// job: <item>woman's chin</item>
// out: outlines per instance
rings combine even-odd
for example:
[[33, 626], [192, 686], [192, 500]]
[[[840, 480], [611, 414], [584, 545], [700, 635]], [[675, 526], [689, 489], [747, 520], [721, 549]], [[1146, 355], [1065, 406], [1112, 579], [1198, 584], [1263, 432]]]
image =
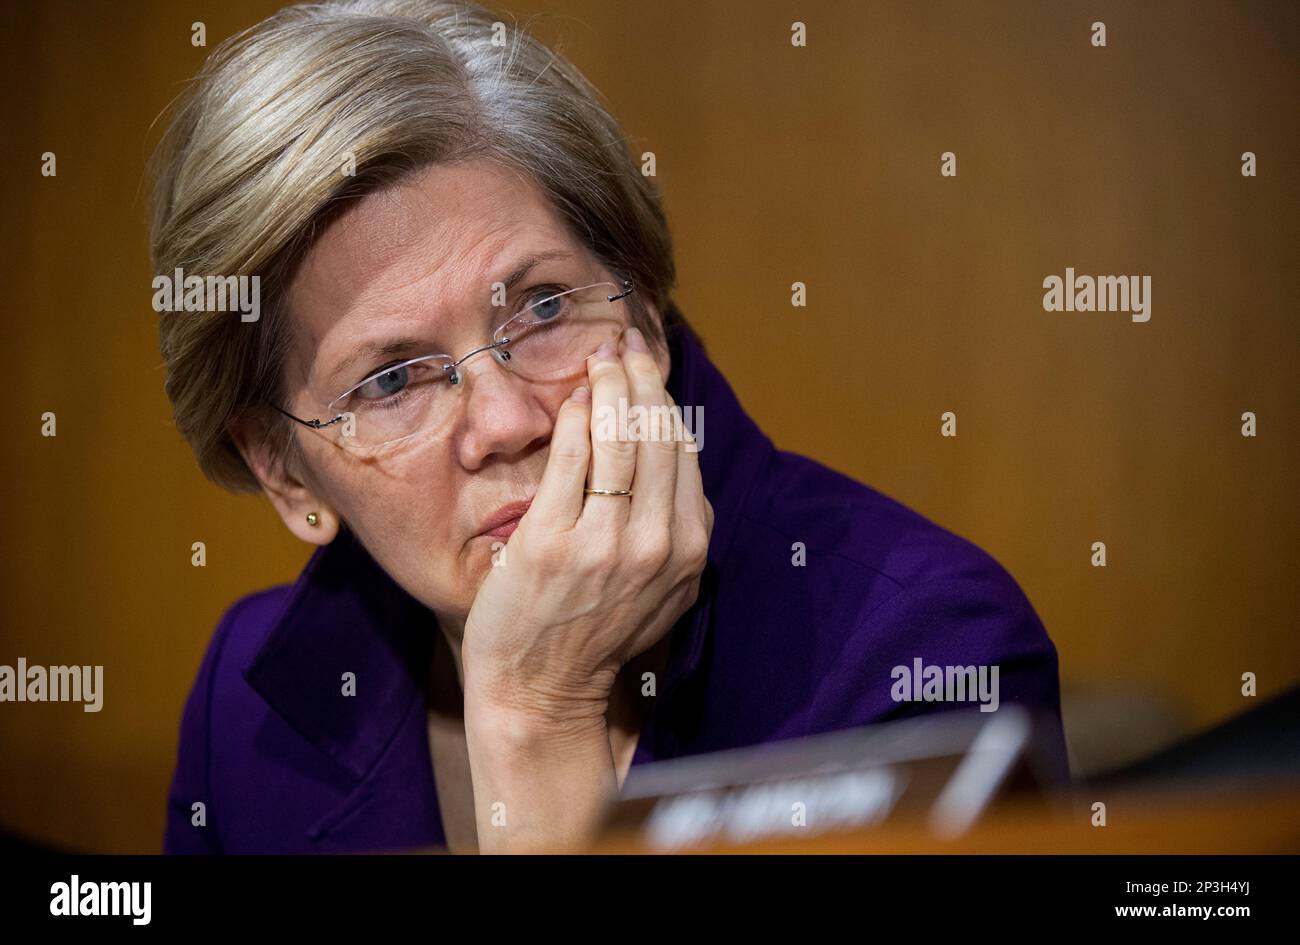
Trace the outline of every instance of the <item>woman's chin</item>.
[[467, 585], [477, 589], [494, 567], [504, 566], [507, 552], [505, 539], [495, 536], [481, 535], [472, 539], [466, 547], [465, 562], [465, 570], [467, 578]]

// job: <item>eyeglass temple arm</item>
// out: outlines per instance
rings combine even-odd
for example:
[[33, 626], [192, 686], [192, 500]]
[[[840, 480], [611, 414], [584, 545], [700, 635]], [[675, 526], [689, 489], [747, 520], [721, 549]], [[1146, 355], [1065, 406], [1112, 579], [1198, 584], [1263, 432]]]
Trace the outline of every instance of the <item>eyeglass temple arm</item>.
[[313, 429], [320, 429], [338, 422], [343, 419], [342, 413], [330, 421], [322, 421], [318, 419], [306, 420], [300, 418], [286, 411], [274, 404], [269, 405], [287, 417], [303, 425]]
[[623, 298], [632, 293], [634, 289], [632, 281], [628, 280], [623, 280], [623, 290], [621, 293], [607, 297], [608, 301], [612, 302]]

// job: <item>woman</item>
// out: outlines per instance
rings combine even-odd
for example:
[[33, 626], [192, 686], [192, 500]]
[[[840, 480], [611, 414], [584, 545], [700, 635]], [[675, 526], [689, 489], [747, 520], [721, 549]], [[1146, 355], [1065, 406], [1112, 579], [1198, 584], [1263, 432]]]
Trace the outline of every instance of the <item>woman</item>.
[[442, 846], [488, 852], [580, 846], [631, 768], [649, 761], [846, 728], [947, 705], [899, 701], [892, 670], [914, 662], [1000, 667], [1000, 701], [1026, 703], [1053, 718], [1054, 774], [1064, 777], [1055, 650], [1026, 598], [992, 557], [895, 502], [812, 461], [777, 450], [745, 414], [670, 298], [675, 279], [670, 236], [654, 190], [626, 149], [620, 129], [574, 66], [477, 6], [434, 0], [367, 0], [286, 9], [216, 50], [174, 118], [157, 154], [153, 258], [156, 273], [257, 277], [261, 314], [164, 312], [159, 333], [176, 420], [207, 476], [229, 489], [264, 492], [293, 534], [319, 547], [295, 584], [245, 596], [220, 620], [184, 712], [165, 845], [174, 852], [313, 852]]

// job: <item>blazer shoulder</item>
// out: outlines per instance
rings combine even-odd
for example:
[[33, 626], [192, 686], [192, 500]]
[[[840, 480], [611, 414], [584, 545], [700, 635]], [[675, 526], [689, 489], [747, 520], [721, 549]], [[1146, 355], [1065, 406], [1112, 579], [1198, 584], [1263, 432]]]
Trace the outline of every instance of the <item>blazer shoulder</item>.
[[750, 521], [807, 543], [808, 554], [833, 555], [840, 563], [881, 576], [898, 592], [921, 585], [930, 588], [952, 582], [989, 582], [1005, 590], [1007, 584], [1016, 585], [1008, 572], [989, 552], [883, 492], [809, 458], [784, 451], [775, 451], [764, 486], [752, 497], [746, 512]]
[[243, 596], [224, 611], [205, 649], [184, 705], [177, 744], [176, 763], [168, 794], [164, 851], [168, 853], [221, 853], [221, 845], [215, 829], [206, 826], [195, 805], [210, 806], [213, 792], [211, 765], [213, 728], [211, 719], [246, 688], [241, 671], [263, 643], [287, 601], [291, 585], [281, 585]]
[[[881, 492], [806, 457], [778, 451], [763, 490], [747, 511], [751, 527], [780, 533], [772, 584], [803, 587], [807, 608], [819, 628], [817, 639], [839, 666], [874, 661], [889, 651], [949, 658], [944, 662], [1002, 662], [1039, 667], [1043, 671], [1044, 701], [1055, 702], [1057, 654], [1040, 616], [1011, 572], [989, 552]], [[807, 566], [792, 570], [789, 566], [790, 542], [804, 542]], [[759, 550], [768, 542], [755, 540], [742, 546]]]
[[720, 608], [730, 619], [716, 621], [715, 653], [729, 654], [747, 678], [738, 687], [761, 679], [762, 704], [754, 707], [755, 716], [777, 719], [775, 730], [785, 734], [812, 734], [872, 724], [918, 712], [964, 706], [896, 701], [893, 697], [893, 673], [897, 667], [928, 666], [986, 668], [986, 680], [997, 667], [999, 702], [1020, 702], [1045, 719], [1047, 755], [1058, 779], [1066, 770], [1060, 720], [1057, 652], [1038, 614], [1011, 573], [991, 553], [882, 492], [807, 457], [776, 449], [744, 504], [739, 539], [731, 543], [719, 585]]

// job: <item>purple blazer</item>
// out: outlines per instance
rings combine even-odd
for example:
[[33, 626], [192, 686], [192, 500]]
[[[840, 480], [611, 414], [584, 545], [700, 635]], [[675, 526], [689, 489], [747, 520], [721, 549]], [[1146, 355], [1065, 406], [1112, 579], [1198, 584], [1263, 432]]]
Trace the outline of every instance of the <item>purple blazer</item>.
[[[745, 412], [693, 332], [675, 332], [669, 389], [677, 404], [705, 408], [700, 461], [704, 488], [716, 515], [699, 599], [671, 630], [670, 656], [631, 765], [819, 733], [932, 711], [973, 708], [952, 702], [898, 701], [897, 666], [998, 666], [999, 700], [1027, 705], [1045, 718], [1047, 772], [1057, 782], [1069, 777], [1059, 713], [1057, 652], [1027, 598], [993, 557], [892, 499], [807, 458], [776, 449]], [[225, 612], [207, 648], [183, 713], [164, 844], [168, 853], [294, 853], [371, 851], [445, 844], [427, 738], [425, 684], [433, 616], [393, 581], [346, 530], [311, 558], [296, 582], [245, 596]], [[354, 672], [356, 695], [342, 697], [342, 676]], [[192, 825], [201, 802], [205, 825]]]

